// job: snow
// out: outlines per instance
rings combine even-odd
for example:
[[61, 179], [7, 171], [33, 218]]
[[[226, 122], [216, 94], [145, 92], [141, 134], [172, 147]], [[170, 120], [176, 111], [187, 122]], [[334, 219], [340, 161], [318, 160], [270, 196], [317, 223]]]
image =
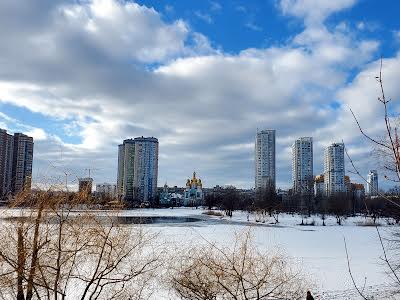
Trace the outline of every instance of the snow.
[[[148, 209], [128, 211], [124, 211], [122, 215], [131, 216], [158, 216], [197, 217], [202, 221], [191, 223], [161, 224], [149, 225], [152, 230], [159, 231], [162, 237], [171, 242], [180, 243], [181, 247], [202, 243], [205, 239], [223, 246], [232, 245], [236, 233], [251, 228], [255, 243], [261, 250], [278, 248], [282, 250], [297, 263], [301, 265], [303, 270], [310, 275], [318, 287], [316, 293], [320, 299], [358, 299], [348, 271], [344, 240], [346, 239], [352, 273], [359, 287], [366, 285], [366, 291], [381, 295], [389, 281], [386, 267], [381, 259], [382, 251], [375, 226], [360, 226], [360, 224], [371, 224], [370, 220], [363, 217], [354, 217], [345, 219], [342, 226], [337, 226], [335, 217], [328, 217], [325, 221], [328, 226], [322, 226], [322, 221], [317, 215], [307, 219], [309, 224], [313, 220], [317, 226], [301, 226], [301, 217], [297, 215], [279, 215], [279, 224], [269, 224], [275, 221], [266, 217], [265, 223], [255, 222], [255, 215], [250, 215], [247, 222], [248, 212], [234, 212], [232, 218], [226, 217], [219, 217], [204, 215], [205, 210], [200, 209], [177, 208], [173, 209]], [[385, 225], [386, 220], [379, 220], [381, 234], [389, 235], [391, 230], [398, 227]]]
[[[200, 244], [206, 241], [229, 247], [235, 239], [235, 233], [250, 229], [257, 247], [262, 250], [275, 249], [279, 248], [296, 263], [301, 265], [302, 269], [311, 276], [312, 281], [316, 283], [317, 289], [313, 291], [316, 295], [316, 299], [362, 299], [357, 296], [348, 271], [344, 240], [346, 240], [350, 261], [351, 269], [358, 286], [363, 287], [365, 279], [366, 290], [377, 299], [398, 299], [383, 295], [390, 280], [386, 273], [387, 269], [381, 258], [382, 252], [376, 228], [372, 226], [359, 226], [364, 224], [370, 225], [371, 221], [363, 217], [354, 217], [345, 219], [342, 226], [337, 226], [335, 217], [329, 217], [325, 220], [326, 226], [322, 226], [322, 220], [317, 215], [304, 220], [308, 223], [315, 222], [316, 226], [301, 226], [301, 216], [284, 214], [279, 215], [279, 224], [274, 224], [274, 218], [250, 215], [246, 212], [234, 212], [232, 218], [205, 215], [203, 209], [179, 208], [172, 209], [145, 209], [127, 210], [119, 212], [119, 216], [130, 217], [175, 217], [177, 222], [158, 223], [140, 225], [147, 227], [150, 231], [159, 233], [160, 242], [170, 243], [172, 252], [177, 247], [181, 248]], [[387, 225], [387, 221], [381, 219], [379, 229], [382, 235], [389, 236], [392, 230], [398, 229], [398, 226]], [[196, 222], [183, 222], [184, 217], [197, 218]], [[17, 215], [16, 211], [7, 211], [11, 215]], [[156, 293], [155, 299], [165, 298]], [[103, 215], [105, 211], [97, 211], [97, 215]], [[7, 214], [3, 211], [3, 217]]]

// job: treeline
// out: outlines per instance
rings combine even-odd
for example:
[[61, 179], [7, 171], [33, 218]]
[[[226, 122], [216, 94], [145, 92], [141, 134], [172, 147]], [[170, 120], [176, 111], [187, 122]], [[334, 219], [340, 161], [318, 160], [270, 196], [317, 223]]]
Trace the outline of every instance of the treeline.
[[400, 222], [400, 212], [398, 208], [400, 205], [400, 197], [396, 194], [392, 194], [382, 197], [357, 197], [351, 193], [338, 193], [329, 197], [323, 196], [316, 196], [312, 193], [295, 194], [281, 195], [277, 194], [273, 187], [268, 187], [264, 189], [260, 189], [253, 194], [237, 189], [231, 185], [206, 194], [205, 199], [205, 204], [209, 209], [218, 208], [225, 211], [226, 216], [232, 216], [233, 211], [238, 210], [253, 212], [260, 212], [274, 218], [276, 222], [280, 222], [278, 218], [280, 213], [297, 213], [304, 217], [303, 219], [312, 215], [320, 215], [324, 226], [326, 216], [330, 215], [335, 216], [338, 224], [342, 224], [343, 218], [351, 216], [362, 215], [367, 216], [372, 218], [374, 222], [379, 218], [393, 218], [397, 224]]

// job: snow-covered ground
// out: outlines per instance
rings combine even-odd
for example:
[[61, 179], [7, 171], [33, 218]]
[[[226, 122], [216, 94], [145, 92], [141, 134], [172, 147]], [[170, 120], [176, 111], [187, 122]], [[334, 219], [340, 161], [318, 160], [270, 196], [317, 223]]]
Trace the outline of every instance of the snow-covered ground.
[[[300, 264], [303, 270], [310, 275], [317, 287], [313, 292], [317, 295], [316, 299], [362, 299], [356, 295], [348, 270], [344, 241], [346, 239], [352, 272], [357, 283], [361, 287], [365, 284], [365, 291], [376, 299], [400, 299], [400, 297], [390, 297], [387, 291], [387, 287], [390, 283], [385, 264], [381, 261], [382, 251], [375, 226], [364, 226], [371, 224], [371, 220], [360, 217], [348, 218], [343, 221], [343, 226], [337, 226], [335, 217], [328, 217], [325, 221], [328, 226], [322, 226], [322, 221], [317, 215], [304, 221], [310, 223], [314, 220], [315, 226], [300, 226], [301, 216], [283, 214], [279, 216], [279, 223], [274, 225], [274, 219], [235, 211], [232, 218], [206, 215], [204, 209], [177, 208], [173, 209], [146, 209], [128, 210], [119, 212], [120, 217], [157, 217], [158, 221], [152, 224], [144, 224], [150, 231], [159, 232], [159, 238], [163, 241], [179, 247], [204, 243], [205, 240], [229, 247], [233, 243], [236, 233], [250, 228], [256, 244], [261, 250], [275, 249], [279, 248], [296, 263]], [[379, 229], [382, 235], [389, 236], [392, 230], [399, 230], [399, 226], [387, 225], [387, 220], [379, 220]], [[18, 210], [12, 211], [2, 212], [3, 216], [8, 215], [18, 216]], [[192, 222], [184, 222], [185, 217], [190, 218]], [[97, 215], [103, 215], [105, 211], [98, 211]], [[156, 295], [156, 299], [162, 299], [161, 295]]]
[[[232, 244], [236, 233], [251, 227], [255, 242], [260, 249], [270, 249], [278, 247], [300, 264], [305, 272], [311, 275], [318, 288], [317, 294], [319, 299], [360, 299], [355, 292], [348, 270], [344, 241], [346, 239], [352, 272], [356, 281], [362, 289], [366, 280], [365, 290], [377, 299], [400, 299], [384, 294], [387, 286], [390, 282], [385, 272], [387, 268], [381, 260], [382, 252], [375, 226], [360, 226], [364, 224], [370, 224], [371, 220], [360, 217], [348, 218], [343, 222], [343, 226], [337, 226], [335, 217], [330, 217], [325, 221], [328, 226], [322, 226], [322, 220], [318, 217], [309, 218], [307, 222], [315, 221], [316, 226], [300, 226], [301, 217], [297, 215], [280, 215], [278, 224], [269, 224], [275, 220], [266, 218], [264, 223], [255, 221], [256, 217], [260, 220], [261, 216], [249, 215], [245, 212], [233, 212], [233, 218], [209, 216], [203, 214], [205, 210], [197, 209], [178, 208], [180, 209], [148, 209], [127, 211], [121, 212], [125, 216], [157, 216], [192, 217], [199, 218], [199, 222], [181, 223], [161, 223], [149, 225], [152, 230], [160, 232], [160, 236], [171, 242], [181, 243], [182, 247], [191, 244], [202, 243], [204, 239], [225, 246]], [[384, 235], [389, 235], [391, 231], [399, 227], [386, 226], [386, 220], [380, 220], [380, 232]]]

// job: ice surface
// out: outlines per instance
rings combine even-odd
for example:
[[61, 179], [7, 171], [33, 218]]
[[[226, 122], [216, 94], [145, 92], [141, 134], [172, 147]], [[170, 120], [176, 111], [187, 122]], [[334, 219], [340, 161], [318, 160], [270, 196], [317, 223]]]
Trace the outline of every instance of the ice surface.
[[[301, 215], [280, 214], [278, 224], [273, 224], [275, 219], [242, 212], [235, 211], [232, 218], [205, 215], [205, 209], [177, 208], [174, 209], [147, 209], [127, 210], [119, 212], [120, 216], [160, 217], [161, 216], [176, 217], [176, 223], [161, 223], [139, 226], [147, 226], [150, 231], [159, 233], [160, 242], [169, 243], [171, 251], [207, 242], [214, 242], [219, 245], [228, 247], [232, 245], [235, 237], [235, 233], [251, 229], [256, 245], [262, 250], [275, 249], [279, 248], [291, 258], [296, 263], [300, 264], [303, 270], [310, 275], [318, 287], [316, 294], [316, 299], [360, 299], [355, 292], [347, 267], [346, 255], [344, 245], [344, 237], [346, 240], [353, 274], [358, 285], [363, 287], [366, 277], [366, 290], [370, 293], [375, 295], [375, 299], [400, 299], [395, 297], [390, 298], [385, 292], [390, 281], [386, 273], [387, 269], [381, 258], [382, 252], [375, 226], [362, 226], [371, 224], [371, 220], [360, 216], [345, 219], [342, 226], [337, 226], [335, 217], [328, 217], [325, 221], [328, 226], [322, 226], [322, 220], [318, 215], [305, 219], [306, 224], [314, 221], [315, 226], [301, 226]], [[382, 235], [389, 236], [392, 230], [398, 230], [398, 226], [387, 225], [387, 220], [381, 219], [377, 221], [380, 225], [379, 229]], [[154, 299], [174, 299], [164, 291], [154, 295]], [[184, 223], [179, 217], [187, 217], [198, 218], [197, 222]], [[3, 217], [9, 215], [19, 215], [18, 211], [3, 210]], [[104, 211], [96, 211], [98, 215], [106, 214]]]

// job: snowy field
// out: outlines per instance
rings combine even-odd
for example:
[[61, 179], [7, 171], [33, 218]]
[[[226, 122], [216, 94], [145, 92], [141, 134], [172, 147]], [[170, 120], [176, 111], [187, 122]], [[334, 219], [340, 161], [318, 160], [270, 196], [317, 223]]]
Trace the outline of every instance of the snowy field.
[[[126, 211], [121, 213], [126, 216], [160, 216], [193, 217], [198, 218], [199, 222], [181, 223], [162, 223], [147, 225], [152, 230], [160, 232], [160, 237], [170, 242], [179, 244], [183, 247], [189, 244], [203, 243], [205, 239], [226, 246], [231, 245], [234, 239], [235, 233], [251, 228], [255, 242], [260, 249], [269, 249], [278, 247], [300, 264], [305, 272], [311, 275], [318, 288], [315, 292], [319, 299], [360, 299], [355, 292], [347, 267], [346, 255], [344, 245], [344, 238], [346, 239], [352, 272], [357, 283], [362, 287], [366, 279], [365, 291], [376, 299], [400, 299], [400, 297], [390, 297], [385, 288], [390, 282], [385, 273], [386, 269], [381, 259], [382, 252], [375, 226], [363, 226], [371, 222], [362, 217], [345, 219], [342, 226], [337, 226], [335, 218], [328, 218], [326, 222], [327, 226], [323, 226], [320, 218], [316, 217], [307, 219], [309, 223], [314, 219], [316, 226], [300, 226], [301, 220], [300, 216], [280, 215], [279, 224], [268, 224], [274, 219], [265, 219], [265, 223], [255, 222], [256, 216], [241, 212], [234, 212], [232, 218], [209, 216], [202, 214], [206, 210], [198, 209], [177, 208], [179, 209], [149, 209]], [[396, 226], [386, 226], [386, 220], [381, 220], [380, 232], [387, 237]]]
[[[357, 284], [361, 287], [365, 285], [365, 292], [374, 299], [400, 299], [400, 296], [390, 296], [387, 287], [390, 283], [386, 267], [381, 259], [382, 251], [375, 226], [365, 226], [371, 224], [371, 220], [359, 217], [345, 219], [342, 226], [337, 226], [335, 217], [330, 217], [325, 221], [328, 226], [322, 226], [322, 220], [317, 216], [304, 220], [309, 223], [315, 221], [315, 226], [300, 226], [301, 217], [297, 215], [279, 215], [279, 224], [273, 224], [275, 219], [269, 218], [262, 219], [261, 216], [249, 215], [248, 213], [235, 211], [232, 218], [206, 215], [204, 209], [177, 208], [173, 209], [147, 209], [127, 210], [119, 212], [119, 216], [128, 218], [137, 217], [156, 217], [156, 222], [152, 224], [142, 224], [151, 231], [159, 233], [160, 242], [170, 243], [171, 252], [175, 249], [203, 243], [207, 241], [214, 242], [222, 246], [231, 246], [237, 233], [250, 229], [257, 247], [261, 250], [275, 249], [279, 248], [296, 263], [300, 265], [303, 271], [311, 277], [317, 288], [313, 290], [316, 299], [361, 299], [356, 293], [348, 271], [344, 241], [346, 239], [350, 260], [351, 268]], [[400, 229], [398, 226], [387, 225], [387, 221], [381, 219], [379, 229], [383, 236], [390, 236], [392, 230]], [[173, 299], [172, 295], [164, 295], [156, 294], [153, 299]], [[19, 215], [18, 210], [8, 210], [2, 215], [15, 216]], [[97, 215], [103, 215], [105, 211], [98, 211]], [[185, 218], [189, 218], [190, 222], [184, 222]], [[128, 226], [138, 226], [133, 224]]]

